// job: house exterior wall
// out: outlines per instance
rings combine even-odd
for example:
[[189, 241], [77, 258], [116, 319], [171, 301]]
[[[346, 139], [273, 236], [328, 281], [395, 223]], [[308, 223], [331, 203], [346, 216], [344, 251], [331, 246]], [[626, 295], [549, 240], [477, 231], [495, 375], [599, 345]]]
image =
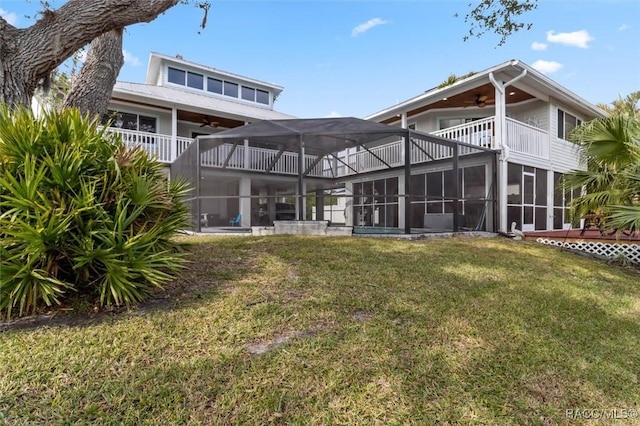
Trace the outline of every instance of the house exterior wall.
[[589, 119], [580, 114], [570, 107], [554, 101], [551, 102], [550, 115], [551, 125], [550, 129], [551, 147], [551, 158], [553, 170], [565, 173], [572, 170], [586, 168], [581, 164], [579, 154], [574, 144], [558, 137], [558, 108], [566, 112], [575, 116], [583, 122], [589, 121]]
[[529, 124], [544, 130], [549, 130], [550, 126], [550, 117], [549, 113], [550, 109], [549, 103], [539, 100], [534, 100], [529, 102], [525, 102], [518, 105], [511, 106], [507, 106], [507, 116], [508, 116], [524, 123]]

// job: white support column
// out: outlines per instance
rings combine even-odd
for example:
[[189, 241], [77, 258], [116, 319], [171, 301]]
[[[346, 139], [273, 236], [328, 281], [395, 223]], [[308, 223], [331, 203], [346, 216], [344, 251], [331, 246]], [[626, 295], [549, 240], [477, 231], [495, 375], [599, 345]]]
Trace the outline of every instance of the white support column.
[[[405, 229], [405, 209], [409, 207], [407, 205], [410, 201], [405, 197], [398, 197], [398, 228], [402, 230]], [[398, 181], [398, 194], [405, 194], [405, 183], [403, 178], [399, 176]]]
[[245, 138], [244, 143], [244, 155], [243, 157], [244, 169], [249, 169], [250, 167], [250, 157], [249, 144], [249, 140]]
[[[243, 168], [245, 169], [249, 169], [250, 167], [250, 159], [249, 144], [249, 140], [245, 138], [244, 143], [244, 155], [243, 160], [244, 164]], [[250, 124], [249, 122], [245, 122], [245, 125]]]
[[500, 155], [498, 155], [497, 166], [497, 197], [498, 219], [498, 230], [501, 232], [508, 232], [510, 228], [507, 222], [508, 182], [508, 147], [504, 146]]
[[[408, 113], [404, 112], [401, 115], [401, 126], [403, 129], [407, 129], [408, 125], [407, 120], [407, 114]], [[399, 157], [405, 159], [405, 146], [404, 139], [403, 137], [403, 142], [401, 145], [401, 154], [400, 152], [401, 157]]]
[[302, 181], [303, 194], [305, 194], [304, 201], [302, 204], [302, 214], [301, 216], [302, 220], [306, 220], [307, 214], [306, 210], [307, 210], [306, 196], [307, 192], [307, 184], [306, 179]]
[[171, 125], [171, 142], [170, 146], [169, 159], [171, 163], [176, 159], [178, 154], [177, 145], [177, 108], [173, 106], [172, 110]]
[[518, 76], [504, 83], [495, 79], [494, 73], [489, 73], [489, 79], [495, 89], [495, 94], [496, 102], [495, 106], [496, 110], [495, 121], [495, 145], [493, 148], [502, 150], [498, 158], [498, 208], [499, 214], [498, 227], [500, 232], [508, 232], [510, 226], [507, 222], [507, 202], [508, 198], [507, 189], [509, 149], [506, 140], [506, 111], [505, 88], [526, 76], [527, 72], [525, 68]]
[[241, 217], [241, 227], [249, 227], [251, 222], [251, 179], [248, 177], [241, 177], [239, 184], [239, 193], [240, 197], [239, 202], [239, 212], [242, 216]]
[[554, 182], [554, 172], [550, 169], [547, 173], [547, 219], [547, 223], [546, 230], [554, 230], [554, 217], [555, 213], [554, 206], [554, 189], [555, 191]]

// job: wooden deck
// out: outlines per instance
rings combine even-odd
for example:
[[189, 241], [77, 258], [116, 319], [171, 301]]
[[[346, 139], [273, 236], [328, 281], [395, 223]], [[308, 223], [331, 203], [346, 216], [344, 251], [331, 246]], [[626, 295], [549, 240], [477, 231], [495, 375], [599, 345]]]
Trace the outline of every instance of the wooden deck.
[[525, 240], [535, 241], [538, 238], [545, 238], [559, 241], [574, 242], [580, 241], [618, 243], [629, 243], [640, 244], [640, 233], [636, 232], [630, 235], [620, 234], [621, 235], [602, 233], [597, 230], [587, 230], [581, 235], [583, 231], [580, 229], [573, 229], [569, 230], [539, 231], [525, 232]]

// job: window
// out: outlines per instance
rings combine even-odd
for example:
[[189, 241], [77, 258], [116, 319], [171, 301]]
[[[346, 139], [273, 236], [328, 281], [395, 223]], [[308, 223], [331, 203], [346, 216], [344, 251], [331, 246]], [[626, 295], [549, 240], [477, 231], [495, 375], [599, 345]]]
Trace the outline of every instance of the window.
[[266, 105], [270, 105], [271, 95], [269, 91], [263, 90], [229, 81], [219, 78], [211, 77], [204, 74], [180, 69], [172, 67], [167, 67], [167, 81], [170, 83], [187, 87], [193, 89], [210, 92], [234, 98], [240, 98], [247, 101]]
[[217, 79], [208, 77], [210, 78], [207, 78], [207, 91], [215, 93], [222, 94], [223, 92], [223, 84], [222, 80]]
[[255, 102], [256, 89], [245, 86], [241, 86], [241, 98], [244, 100], [251, 101]]
[[223, 93], [224, 95], [237, 98], [238, 96], [238, 84], [226, 81], [224, 81], [223, 89]]
[[110, 123], [110, 127], [115, 127], [130, 130], [135, 130], [152, 133], [156, 133], [156, 118], [132, 113], [122, 112], [110, 110], [102, 116], [101, 121], [103, 125]]
[[561, 139], [568, 140], [571, 132], [573, 129], [582, 124], [582, 121], [574, 116], [558, 108], [557, 121], [557, 129], [558, 127], [557, 137]]
[[170, 67], [168, 69], [168, 82], [181, 85], [185, 85], [185, 78], [186, 74], [185, 71]]
[[202, 90], [203, 88], [204, 79], [203, 75], [195, 73], [189, 72], [188, 71], [187, 78], [187, 86], [193, 88]]
[[256, 102], [261, 103], [267, 105], [269, 105], [269, 93], [270, 92], [258, 89], [256, 91]]
[[355, 226], [398, 227], [398, 177], [359, 183], [354, 183], [353, 189], [354, 193], [354, 204], [353, 209]]

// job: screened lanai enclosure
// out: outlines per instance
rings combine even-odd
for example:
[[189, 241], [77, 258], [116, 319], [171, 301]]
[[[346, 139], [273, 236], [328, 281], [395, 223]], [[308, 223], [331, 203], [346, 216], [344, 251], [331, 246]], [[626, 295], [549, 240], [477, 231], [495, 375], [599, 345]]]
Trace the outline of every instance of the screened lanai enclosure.
[[473, 145], [416, 131], [354, 118], [327, 118], [262, 121], [197, 138], [171, 165], [171, 179], [182, 178], [189, 181], [192, 189], [185, 199], [193, 220], [193, 230], [202, 232], [273, 225], [275, 221], [292, 220], [300, 221], [315, 220], [353, 227], [354, 232], [408, 233], [495, 229], [495, 152], [488, 147]]

